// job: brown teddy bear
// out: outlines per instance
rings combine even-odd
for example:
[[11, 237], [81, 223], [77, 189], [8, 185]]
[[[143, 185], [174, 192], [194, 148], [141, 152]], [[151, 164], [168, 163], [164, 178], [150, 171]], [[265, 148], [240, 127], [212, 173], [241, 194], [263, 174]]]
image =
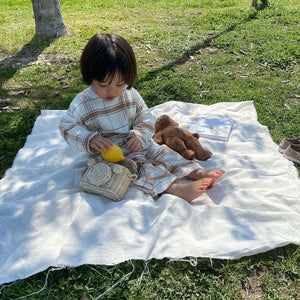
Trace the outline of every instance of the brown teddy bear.
[[165, 114], [158, 117], [155, 123], [155, 134], [152, 139], [158, 144], [165, 144], [172, 149], [180, 154], [185, 158], [191, 160], [195, 158], [199, 160], [206, 160], [213, 156], [211, 152], [203, 149], [198, 139], [201, 136], [197, 133], [193, 133], [187, 130], [179, 128], [179, 124], [167, 115]]

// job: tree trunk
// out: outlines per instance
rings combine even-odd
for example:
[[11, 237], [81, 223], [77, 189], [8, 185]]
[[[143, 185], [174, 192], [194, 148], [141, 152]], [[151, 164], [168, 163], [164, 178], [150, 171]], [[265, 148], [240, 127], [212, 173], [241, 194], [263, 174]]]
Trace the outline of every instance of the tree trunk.
[[57, 38], [68, 34], [65, 26], [63, 20], [60, 8], [59, 0], [30, 0], [32, 1], [35, 23], [36, 36], [53, 38]]

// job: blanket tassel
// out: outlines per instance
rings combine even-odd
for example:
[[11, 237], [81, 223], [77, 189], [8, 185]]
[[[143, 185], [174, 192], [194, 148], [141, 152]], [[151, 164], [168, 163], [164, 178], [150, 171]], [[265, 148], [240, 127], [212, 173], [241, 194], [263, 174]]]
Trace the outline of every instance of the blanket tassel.
[[103, 293], [96, 298], [94, 299], [97, 300], [103, 297], [104, 296], [116, 286], [120, 283], [126, 278], [132, 274], [135, 270], [135, 267], [131, 260], [129, 260], [132, 266], [132, 270], [129, 273], [125, 275], [121, 278], [112, 286]]
[[[50, 272], [57, 271], [61, 270], [65, 268], [66, 267], [62, 266], [60, 267], [52, 268], [48, 270], [45, 280], [44, 286], [39, 290], [30, 294], [16, 298], [10, 300], [17, 300], [29, 297], [34, 295], [39, 294], [46, 289], [48, 283], [48, 279]], [[20, 281], [22, 280], [18, 280], [8, 285], [3, 286], [0, 291], [0, 295], [2, 290], [5, 287], [11, 286]]]
[[171, 258], [169, 259], [169, 263], [171, 262], [178, 261], [182, 262], [186, 262], [190, 263], [190, 265], [194, 267], [197, 266], [198, 262], [197, 258], [193, 257], [191, 257], [187, 259]]

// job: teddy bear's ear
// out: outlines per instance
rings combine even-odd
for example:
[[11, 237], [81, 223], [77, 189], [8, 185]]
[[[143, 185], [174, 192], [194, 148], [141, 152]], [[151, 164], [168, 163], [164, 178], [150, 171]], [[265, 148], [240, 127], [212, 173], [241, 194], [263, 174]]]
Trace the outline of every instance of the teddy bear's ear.
[[168, 124], [168, 126], [174, 126], [179, 127], [179, 123], [177, 122], [169, 116], [167, 114], [166, 116], [166, 121]]
[[159, 127], [161, 127], [158, 121], [156, 121], [154, 130], [155, 134], [160, 131], [161, 131], [161, 128]]
[[174, 126], [179, 127], [179, 123], [175, 121], [175, 120], [170, 117], [169, 116], [170, 121], [170, 125]]
[[165, 115], [162, 115], [158, 117], [155, 123], [155, 133], [156, 133], [164, 129], [167, 125], [166, 123], [165, 125]]
[[154, 142], [155, 142], [160, 145], [163, 144], [163, 137], [162, 132], [160, 132], [156, 133], [153, 137]]

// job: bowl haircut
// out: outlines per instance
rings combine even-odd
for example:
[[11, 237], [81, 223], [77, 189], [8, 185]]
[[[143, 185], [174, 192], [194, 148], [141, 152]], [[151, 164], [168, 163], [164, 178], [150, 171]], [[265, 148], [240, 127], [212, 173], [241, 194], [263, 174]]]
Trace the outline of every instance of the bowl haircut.
[[127, 90], [133, 87], [137, 77], [137, 69], [135, 56], [132, 48], [126, 40], [120, 36], [113, 34], [96, 34], [90, 38], [83, 51], [80, 60], [80, 66], [83, 82], [88, 85], [91, 85], [94, 80], [101, 82], [107, 81], [111, 82], [118, 71], [127, 86]]

